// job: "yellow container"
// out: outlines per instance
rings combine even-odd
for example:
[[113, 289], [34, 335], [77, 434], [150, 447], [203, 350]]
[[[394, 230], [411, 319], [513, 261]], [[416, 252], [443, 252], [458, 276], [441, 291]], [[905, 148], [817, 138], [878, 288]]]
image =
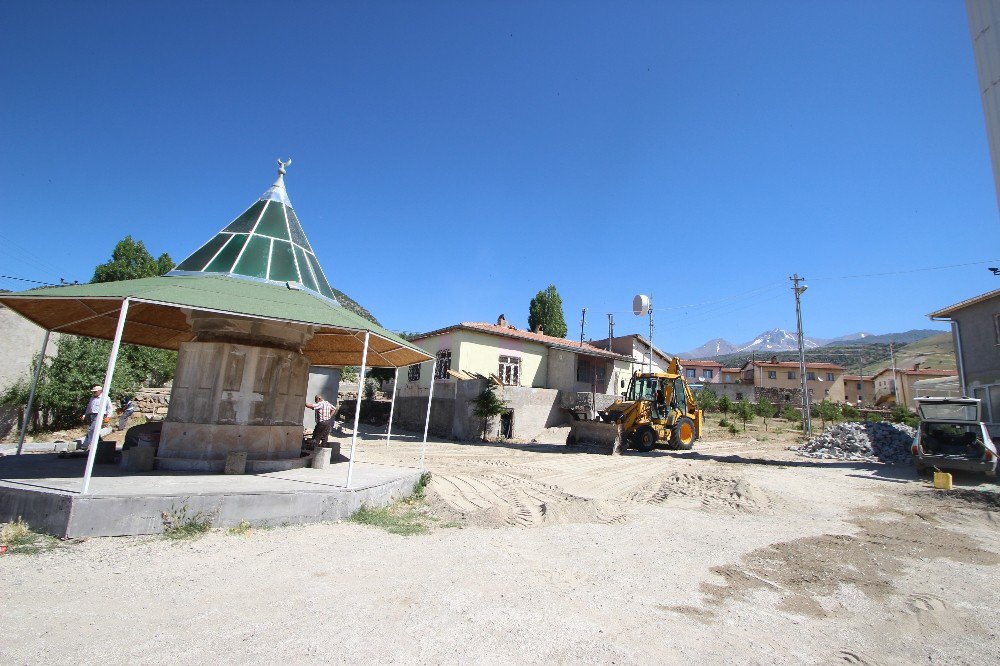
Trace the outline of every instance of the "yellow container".
[[935, 489], [950, 490], [952, 489], [952, 474], [949, 473], [934, 471], [934, 485]]

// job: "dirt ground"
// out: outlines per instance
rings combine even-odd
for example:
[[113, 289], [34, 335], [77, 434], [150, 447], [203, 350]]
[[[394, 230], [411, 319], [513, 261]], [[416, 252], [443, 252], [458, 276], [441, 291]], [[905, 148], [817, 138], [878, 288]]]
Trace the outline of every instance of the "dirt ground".
[[[564, 447], [566, 429], [554, 429], [534, 444], [429, 443], [425, 462], [432, 476], [422, 508], [433, 526], [427, 534], [406, 537], [352, 523], [281, 527], [236, 535], [218, 529], [197, 540], [170, 541], [157, 537], [93, 539], [33, 555], [0, 556], [0, 590], [4, 634], [0, 654], [3, 663], [174, 663], [319, 662], [656, 663], [980, 664], [1000, 662], [996, 608], [1000, 608], [1000, 485], [973, 475], [956, 475], [960, 491], [935, 492], [907, 466], [816, 461], [786, 450], [795, 433], [754, 430], [727, 440], [715, 429], [690, 452], [662, 451], [611, 457], [590, 449]], [[388, 445], [375, 431], [359, 440], [358, 460], [416, 466], [421, 446], [411, 434]]]

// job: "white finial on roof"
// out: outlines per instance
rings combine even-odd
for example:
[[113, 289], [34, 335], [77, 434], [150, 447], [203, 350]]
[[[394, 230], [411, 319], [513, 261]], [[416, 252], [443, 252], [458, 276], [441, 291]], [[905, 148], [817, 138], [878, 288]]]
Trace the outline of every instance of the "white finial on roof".
[[286, 161], [277, 158], [278, 170], [278, 177], [269, 189], [261, 196], [260, 200], [271, 200], [278, 201], [290, 207], [291, 203], [286, 192], [283, 178], [286, 172], [286, 168], [292, 163], [291, 157]]

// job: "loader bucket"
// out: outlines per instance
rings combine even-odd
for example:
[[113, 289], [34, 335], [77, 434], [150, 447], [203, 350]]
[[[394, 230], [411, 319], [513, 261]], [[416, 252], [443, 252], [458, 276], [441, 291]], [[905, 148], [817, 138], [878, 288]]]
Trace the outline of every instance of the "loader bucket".
[[567, 438], [567, 445], [578, 445], [587, 444], [607, 447], [609, 454], [617, 455], [625, 448], [624, 436], [620, 424], [589, 420], [572, 421], [570, 433]]

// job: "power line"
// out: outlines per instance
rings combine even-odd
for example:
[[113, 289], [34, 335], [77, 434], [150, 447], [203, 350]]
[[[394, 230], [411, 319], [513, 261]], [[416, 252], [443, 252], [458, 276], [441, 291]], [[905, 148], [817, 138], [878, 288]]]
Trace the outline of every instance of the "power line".
[[981, 265], [1000, 261], [996, 259], [989, 259], [980, 261], [958, 264], [918, 268], [900, 271], [896, 271], [853, 275], [820, 277], [811, 279], [812, 281], [821, 280], [828, 280], [851, 279], [909, 274], [920, 272], [951, 269], [955, 268]]
[[0, 278], [5, 279], [14, 280], [24, 282], [32, 283], [47, 286], [59, 286], [58, 284], [45, 282], [23, 278], [5, 275], [0, 275]]

